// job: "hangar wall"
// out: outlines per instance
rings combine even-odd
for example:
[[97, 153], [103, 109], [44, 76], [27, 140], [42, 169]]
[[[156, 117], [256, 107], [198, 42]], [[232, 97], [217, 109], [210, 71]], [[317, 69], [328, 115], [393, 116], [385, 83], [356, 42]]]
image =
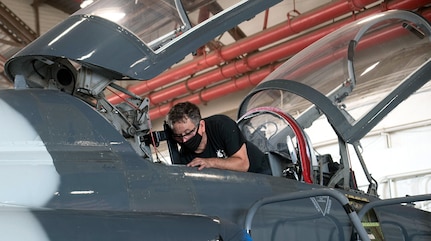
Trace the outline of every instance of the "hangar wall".
[[[428, 85], [402, 103], [391, 113], [365, 137], [361, 141], [363, 149], [362, 154], [368, 169], [368, 170], [379, 185], [378, 192], [381, 198], [400, 197], [408, 195], [427, 194], [431, 193], [431, 157], [430, 153], [431, 133], [431, 110], [428, 106], [431, 101], [431, 89], [428, 83]], [[322, 139], [318, 140], [312, 140], [318, 152], [323, 154], [330, 153], [335, 161], [339, 159], [338, 146], [335, 145], [336, 139], [332, 138]], [[358, 160], [351, 160], [352, 166], [356, 176], [358, 184], [362, 190], [366, 191], [368, 186], [367, 180], [365, 176], [361, 171], [362, 169]], [[418, 203], [419, 207], [431, 211], [431, 202], [424, 202]], [[314, 133], [308, 133], [312, 136], [317, 136], [324, 137], [329, 135], [318, 130], [314, 129]], [[355, 152], [352, 148], [351, 153]]]

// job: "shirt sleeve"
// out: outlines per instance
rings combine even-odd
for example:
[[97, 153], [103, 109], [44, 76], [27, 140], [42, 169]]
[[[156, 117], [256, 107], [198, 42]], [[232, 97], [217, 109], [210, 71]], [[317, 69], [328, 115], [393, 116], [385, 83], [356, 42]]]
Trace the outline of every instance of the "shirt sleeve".
[[220, 115], [221, 116], [217, 116], [219, 120], [216, 123], [216, 135], [222, 143], [227, 156], [231, 156], [237, 152], [246, 141], [238, 126], [236, 122], [228, 117]]

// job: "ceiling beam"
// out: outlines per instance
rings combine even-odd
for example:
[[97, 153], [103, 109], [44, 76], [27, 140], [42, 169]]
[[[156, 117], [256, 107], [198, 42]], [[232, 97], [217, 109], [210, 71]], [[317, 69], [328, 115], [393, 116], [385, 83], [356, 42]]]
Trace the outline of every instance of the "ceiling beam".
[[14, 13], [10, 10], [7, 6], [0, 2], [0, 20], [1, 24], [0, 25], [1, 30], [13, 41], [21, 45], [25, 45], [31, 42], [39, 36]]
[[[237, 26], [233, 28], [229, 30], [228, 29], [229, 34], [237, 41], [246, 37], [247, 37], [245, 33]], [[224, 10], [220, 5], [218, 2], [212, 2], [212, 3], [207, 5], [208, 10], [214, 15]]]

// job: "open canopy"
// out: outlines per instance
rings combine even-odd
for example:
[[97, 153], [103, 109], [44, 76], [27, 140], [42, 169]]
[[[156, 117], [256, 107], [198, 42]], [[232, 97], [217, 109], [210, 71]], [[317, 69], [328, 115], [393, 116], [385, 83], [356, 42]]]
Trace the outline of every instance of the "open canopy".
[[[323, 114], [340, 137], [347, 142], [353, 142], [360, 139], [377, 124], [388, 113], [407, 97], [428, 82], [431, 71], [431, 47], [430, 38], [431, 27], [427, 21], [414, 13], [403, 11], [388, 11], [343, 27], [305, 49], [285, 63], [268, 76], [244, 99], [239, 111], [239, 117], [243, 116], [246, 112], [257, 107], [268, 106], [275, 107], [295, 117], [303, 128], [307, 128]], [[356, 106], [348, 104], [360, 98], [373, 98], [373, 104], [359, 112], [352, 109]]]
[[[329, 186], [356, 187], [355, 181], [350, 172], [352, 158], [357, 158], [361, 164], [366, 177], [370, 183], [368, 193], [376, 193], [377, 185], [368, 172], [362, 156], [360, 140], [367, 134], [391, 111], [430, 80], [431, 72], [431, 26], [425, 19], [411, 12], [403, 11], [389, 11], [348, 24], [316, 42], [287, 61], [267, 77], [245, 97], [239, 109], [238, 123], [245, 136], [262, 150], [291, 160], [292, 164], [288, 169], [279, 168], [278, 174], [311, 183], [318, 183]], [[316, 140], [316, 134], [318, 139], [329, 136], [337, 140], [340, 154], [339, 166], [334, 165], [330, 156], [317, 154], [310, 140]], [[349, 150], [350, 143], [357, 156], [353, 156]], [[325, 173], [330, 173], [326, 178]]]
[[55, 79], [56, 70], [49, 70], [56, 66], [60, 66], [73, 73], [69, 75], [75, 75], [76, 69], [64, 63], [64, 59], [70, 60], [91, 70], [106, 78], [115, 79], [133, 79], [146, 80], [154, 77], [227, 30], [236, 26], [240, 23], [253, 17], [260, 12], [280, 2], [280, 0], [251, 0], [233, 1], [231, 6], [195, 26], [191, 26], [187, 14], [180, 0], [100, 0], [77, 12], [33, 42], [10, 59], [5, 65], [5, 71], [11, 80], [15, 80], [16, 76], [22, 76], [29, 82], [40, 83], [51, 77]]

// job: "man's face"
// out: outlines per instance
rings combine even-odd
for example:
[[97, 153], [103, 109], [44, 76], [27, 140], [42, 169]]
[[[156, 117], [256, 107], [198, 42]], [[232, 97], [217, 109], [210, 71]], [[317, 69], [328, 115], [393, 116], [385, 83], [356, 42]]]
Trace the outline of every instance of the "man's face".
[[182, 143], [187, 141], [194, 137], [199, 130], [199, 125], [196, 126], [190, 119], [191, 118], [185, 118], [181, 121], [179, 121], [173, 124], [173, 137], [177, 142]]

